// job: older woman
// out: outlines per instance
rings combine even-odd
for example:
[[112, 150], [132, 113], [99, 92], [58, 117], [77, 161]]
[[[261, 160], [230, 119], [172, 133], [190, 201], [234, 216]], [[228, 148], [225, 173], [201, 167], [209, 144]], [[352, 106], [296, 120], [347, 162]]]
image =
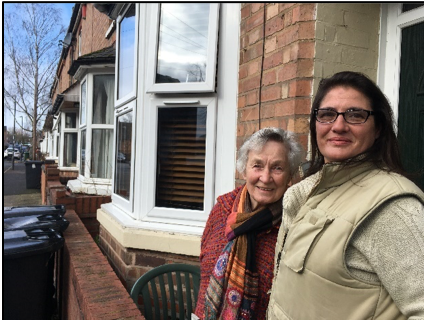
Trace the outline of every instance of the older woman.
[[282, 197], [290, 182], [297, 172], [302, 156], [302, 148], [295, 139], [294, 134], [277, 128], [264, 128], [254, 134], [243, 144], [238, 153], [237, 168], [246, 181], [244, 185], [219, 197], [209, 216], [202, 238], [200, 259], [201, 265], [201, 284], [195, 314], [202, 319], [247, 319], [251, 318], [264, 319], [269, 299], [268, 292], [271, 286], [275, 245], [282, 214]]
[[424, 319], [424, 194], [419, 188], [404, 176], [389, 103], [378, 87], [364, 75], [353, 72], [341, 72], [321, 82], [312, 107], [310, 122], [312, 155], [308, 177], [288, 190], [284, 197], [284, 216], [276, 247], [275, 276], [267, 315], [268, 319], [328, 319]]

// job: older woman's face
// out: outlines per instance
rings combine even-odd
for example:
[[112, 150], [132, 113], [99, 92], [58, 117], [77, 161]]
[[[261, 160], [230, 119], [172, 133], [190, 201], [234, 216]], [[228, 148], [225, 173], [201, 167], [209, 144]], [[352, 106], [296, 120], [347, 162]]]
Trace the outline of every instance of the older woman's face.
[[290, 171], [286, 147], [281, 143], [272, 141], [268, 141], [264, 146], [262, 150], [258, 152], [253, 150], [249, 152], [244, 178], [246, 179], [246, 184], [250, 197], [253, 211], [254, 210], [261, 206], [264, 206], [275, 202], [281, 198], [288, 187], [290, 179]]
[[[333, 123], [321, 123], [316, 120], [316, 131], [317, 143], [320, 153], [324, 156], [325, 163], [342, 161], [353, 157], [365, 151], [371, 147], [379, 135], [379, 131], [375, 128], [374, 116], [370, 115], [365, 123], [359, 124], [350, 124], [345, 121], [342, 115], [339, 115]], [[349, 109], [356, 108], [372, 111], [369, 100], [360, 92], [355, 89], [348, 87], [335, 87], [329, 91], [322, 101], [319, 108], [330, 108], [338, 112], [344, 112]]]

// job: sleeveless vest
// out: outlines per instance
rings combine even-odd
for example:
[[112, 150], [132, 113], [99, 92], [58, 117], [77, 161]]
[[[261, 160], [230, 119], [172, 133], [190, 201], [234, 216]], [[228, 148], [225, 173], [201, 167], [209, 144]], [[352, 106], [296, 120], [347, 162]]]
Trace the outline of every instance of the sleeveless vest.
[[267, 319], [289, 320], [326, 319], [324, 320], [406, 319], [396, 306], [386, 290], [382, 285], [363, 282], [352, 277], [348, 271], [345, 261], [345, 250], [356, 228], [381, 205], [394, 197], [413, 196], [424, 202], [424, 195], [420, 189], [407, 179], [397, 174], [390, 174], [367, 165], [341, 170], [336, 165], [325, 165], [318, 183], [313, 189], [298, 212], [282, 212], [295, 217], [286, 235], [282, 227], [277, 241], [275, 274], [267, 314]]

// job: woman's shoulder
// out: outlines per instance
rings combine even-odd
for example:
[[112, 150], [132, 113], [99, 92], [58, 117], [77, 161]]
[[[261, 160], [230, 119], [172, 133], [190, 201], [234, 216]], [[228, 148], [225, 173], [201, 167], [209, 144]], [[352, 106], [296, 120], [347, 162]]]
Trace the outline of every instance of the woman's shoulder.
[[229, 192], [219, 196], [217, 199], [217, 204], [224, 207], [227, 210], [231, 210], [234, 202], [237, 196], [242, 189], [243, 188], [243, 184], [242, 186], [237, 187], [233, 190]]
[[368, 175], [370, 187], [374, 188], [379, 185], [389, 188], [394, 192], [396, 191], [402, 194], [409, 194], [414, 195], [424, 201], [424, 194], [422, 190], [412, 181], [408, 178], [402, 175], [397, 173], [379, 169], [375, 169]]

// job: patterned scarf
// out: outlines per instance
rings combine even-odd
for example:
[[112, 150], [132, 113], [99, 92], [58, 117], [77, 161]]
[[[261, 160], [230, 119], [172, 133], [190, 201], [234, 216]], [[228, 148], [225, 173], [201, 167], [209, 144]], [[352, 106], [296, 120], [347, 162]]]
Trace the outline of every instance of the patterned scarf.
[[218, 259], [211, 276], [209, 284], [206, 292], [205, 303], [205, 319], [254, 319], [255, 304], [258, 297], [258, 275], [255, 262], [255, 247], [256, 235], [261, 232], [269, 229], [273, 226], [280, 224], [282, 215], [282, 203], [281, 199], [274, 203], [252, 212], [251, 208], [250, 199], [246, 186], [242, 190], [236, 198], [233, 206], [232, 213], [228, 216], [226, 228], [225, 232], [228, 242]]

